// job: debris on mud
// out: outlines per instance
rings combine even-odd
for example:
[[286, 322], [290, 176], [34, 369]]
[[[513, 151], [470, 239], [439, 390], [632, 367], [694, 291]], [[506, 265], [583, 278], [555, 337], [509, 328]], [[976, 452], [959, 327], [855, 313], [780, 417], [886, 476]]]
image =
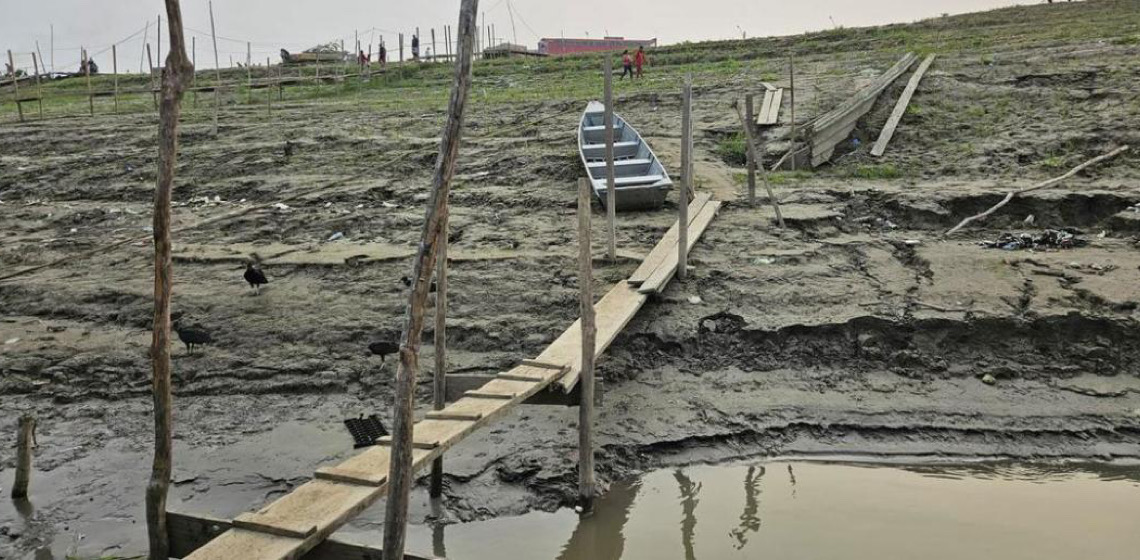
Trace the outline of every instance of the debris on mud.
[[986, 248], [1007, 250], [1011, 251], [1022, 250], [1071, 249], [1088, 245], [1088, 241], [1077, 236], [1077, 233], [1066, 230], [1055, 230], [1049, 229], [1037, 235], [1026, 233], [1003, 233], [994, 241], [979, 241], [979, 245]]

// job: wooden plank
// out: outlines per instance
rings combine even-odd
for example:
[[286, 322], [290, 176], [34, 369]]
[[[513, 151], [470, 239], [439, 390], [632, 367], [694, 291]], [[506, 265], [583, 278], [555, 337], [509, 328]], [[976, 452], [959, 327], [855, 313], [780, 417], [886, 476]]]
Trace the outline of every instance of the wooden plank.
[[534, 382], [544, 381], [559, 376], [565, 372], [565, 367], [560, 367], [556, 369], [546, 368], [538, 368], [527, 366], [519, 366], [507, 372], [501, 373], [496, 377], [503, 379]]
[[936, 56], [935, 54], [930, 54], [923, 61], [910, 79], [874, 146], [871, 151], [871, 156], [878, 157], [882, 156], [908, 106], [910, 101], [927, 69], [931, 66]]
[[[447, 381], [447, 401], [456, 402], [466, 397], [466, 392], [475, 390], [495, 378], [494, 376], [478, 374], [449, 374]], [[534, 405], [577, 406], [579, 395], [577, 390], [565, 394], [561, 389], [548, 388], [537, 392], [525, 400], [521, 404]], [[499, 402], [491, 399], [479, 399], [484, 401]], [[565, 373], [565, 368], [558, 378]]]
[[[675, 273], [678, 265], [677, 253], [673, 252], [670, 258], [665, 261], [649, 279], [640, 286], [639, 291], [643, 294], [654, 292], [661, 292]], [[719, 210], [721, 202], [715, 201], [705, 207], [690, 227], [689, 247], [690, 251], [705, 229], [711, 222]]]
[[782, 98], [784, 90], [781, 88], [771, 93], [772, 99], [767, 112], [762, 114], [761, 118], [762, 120], [761, 124], [770, 126], [778, 124], [778, 118], [782, 103]]
[[486, 395], [496, 395], [505, 396], [513, 399], [528, 396], [534, 392], [536, 386], [534, 382], [526, 381], [522, 381], [506, 380], [497, 378], [488, 383], [477, 391], [471, 392]]
[[[638, 292], [637, 288], [624, 283], [620, 283], [613, 288], [595, 305], [597, 334], [595, 356], [600, 356], [646, 301], [647, 296]], [[569, 391], [577, 384], [581, 365], [581, 320], [575, 322], [537, 358], [541, 360], [565, 364], [569, 370], [556, 382], [564, 391]], [[674, 259], [677, 255], [676, 246], [668, 248]]]
[[[180, 512], [168, 511], [167, 515], [171, 546], [169, 555], [173, 558], [182, 558], [194, 552], [233, 527], [230, 521], [203, 515], [192, 515]], [[381, 557], [382, 549], [361, 544], [339, 537], [331, 537], [303, 556], [301, 560], [374, 560]], [[442, 560], [438, 558], [427, 555], [405, 553], [404, 560]], [[267, 542], [281, 537], [265, 536]], [[234, 558], [244, 558], [235, 554]]]
[[[637, 286], [644, 282], [660, 265], [665, 259], [668, 253], [675, 253], [679, 235], [678, 222], [674, 222], [672, 226], [635, 271], [627, 280], [628, 284]], [[711, 195], [707, 193], [699, 193], [689, 205], [688, 209], [689, 223], [691, 223], [711, 199]]]
[[304, 539], [315, 534], [318, 530], [338, 527], [345, 521], [361, 511], [383, 493], [379, 488], [338, 483], [322, 480], [313, 480], [302, 485], [259, 511], [242, 514], [234, 519], [234, 526], [243, 529], [299, 539]]
[[[469, 433], [475, 428], [474, 422], [466, 420], [447, 420], [427, 419], [415, 424], [413, 434], [413, 446], [422, 449], [434, 449], [445, 445], [450, 446]], [[386, 436], [379, 439], [377, 443], [386, 444], [391, 444], [392, 436]]]
[[[390, 450], [387, 446], [375, 446], [335, 466], [322, 467], [317, 469], [315, 478], [320, 479], [376, 486], [381, 486], [386, 483], [389, 470]], [[421, 459], [427, 452], [418, 449], [413, 456], [414, 460]]]
[[774, 95], [774, 90], [770, 90], [765, 92], [760, 110], [756, 118], [756, 124], [761, 125], [766, 125], [766, 119], [771, 107]]

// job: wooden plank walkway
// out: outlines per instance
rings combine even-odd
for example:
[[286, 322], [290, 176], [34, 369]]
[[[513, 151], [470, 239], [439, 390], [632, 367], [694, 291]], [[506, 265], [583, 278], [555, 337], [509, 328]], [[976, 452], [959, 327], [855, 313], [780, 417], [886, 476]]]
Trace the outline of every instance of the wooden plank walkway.
[[910, 101], [927, 69], [931, 66], [935, 58], [936, 54], [929, 54], [912, 76], [892, 112], [878, 139], [871, 150], [871, 155], [877, 157], [882, 156], [908, 106]]
[[[290, 560], [313, 557], [308, 554], [353, 517], [386, 495], [390, 453], [390, 439], [384, 438], [381, 443], [337, 465], [316, 469], [315, 478], [259, 510], [238, 516], [223, 532], [184, 557], [188, 560]], [[534, 360], [526, 360], [441, 410], [430, 412], [413, 427], [413, 472], [426, 467], [437, 457], [475, 431], [495, 420], [540, 391], [555, 383], [568, 392], [577, 383], [580, 366], [580, 322], [576, 322]], [[657, 263], [643, 262], [645, 280], [640, 287], [621, 281], [595, 305], [598, 331], [596, 353], [599, 357], [647, 300], [649, 294], [641, 292], [647, 285], [658, 291], [675, 274], [677, 265], [677, 238], [675, 230], [672, 240], [667, 233], [650, 254]], [[700, 196], [691, 203], [700, 206], [688, 226], [690, 245], [694, 244], [719, 210], [720, 202], [710, 200], [708, 196]], [[178, 550], [190, 550], [184, 543], [175, 543]]]
[[757, 115], [757, 125], [762, 126], [772, 126], [778, 123], [784, 89], [780, 88], [769, 87], [766, 91], [763, 100], [760, 111]]

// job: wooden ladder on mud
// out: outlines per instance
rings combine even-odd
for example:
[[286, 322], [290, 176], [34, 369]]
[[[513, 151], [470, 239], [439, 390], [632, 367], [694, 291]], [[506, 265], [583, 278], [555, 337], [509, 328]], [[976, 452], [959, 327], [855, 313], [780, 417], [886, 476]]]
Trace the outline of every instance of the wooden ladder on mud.
[[[380, 550], [328, 537], [386, 494], [390, 455], [390, 438], [383, 438], [379, 444], [337, 465], [319, 468], [313, 479], [257, 511], [241, 515], [230, 521], [170, 512], [171, 555], [189, 560], [268, 560], [366, 558], [379, 558]], [[581, 365], [581, 320], [575, 322], [534, 360], [526, 360], [438, 411], [430, 411], [413, 428], [413, 472], [423, 468], [457, 443], [548, 387], [556, 386], [568, 394], [577, 384]], [[646, 302], [651, 293], [661, 293], [678, 268], [679, 223], [675, 223], [628, 280], [615, 286], [595, 305], [597, 331], [595, 357], [599, 357]], [[691, 249], [720, 209], [721, 203], [702, 193], [689, 204], [688, 244]], [[428, 557], [405, 555], [412, 560]]]

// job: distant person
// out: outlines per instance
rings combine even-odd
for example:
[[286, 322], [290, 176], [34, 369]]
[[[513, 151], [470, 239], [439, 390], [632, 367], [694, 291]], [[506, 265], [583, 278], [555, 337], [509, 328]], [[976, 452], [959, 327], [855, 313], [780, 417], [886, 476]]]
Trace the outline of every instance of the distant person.
[[10, 64], [6, 62], [5, 65], [5, 76], [9, 76], [10, 77], [14, 76], [14, 70], [11, 64]]
[[623, 68], [623, 72], [619, 79], [620, 82], [628, 74], [632, 82], [634, 76], [633, 70], [632, 68], [633, 62], [630, 55], [628, 50], [624, 50], [622, 58]]
[[379, 46], [378, 57], [379, 62], [382, 67], [386, 65], [386, 55], [387, 53], [386, 48], [382, 42]]
[[358, 65], [362, 67], [370, 63], [370, 57], [366, 55], [363, 50], [359, 50], [358, 59]]
[[636, 71], [636, 78], [643, 78], [643, 66], [648, 63], [647, 57], [644, 51], [644, 46], [639, 46], [634, 58], [634, 64]]
[[418, 61], [419, 59], [419, 40], [417, 35], [413, 35], [411, 41], [411, 51], [413, 58], [413, 60]]

